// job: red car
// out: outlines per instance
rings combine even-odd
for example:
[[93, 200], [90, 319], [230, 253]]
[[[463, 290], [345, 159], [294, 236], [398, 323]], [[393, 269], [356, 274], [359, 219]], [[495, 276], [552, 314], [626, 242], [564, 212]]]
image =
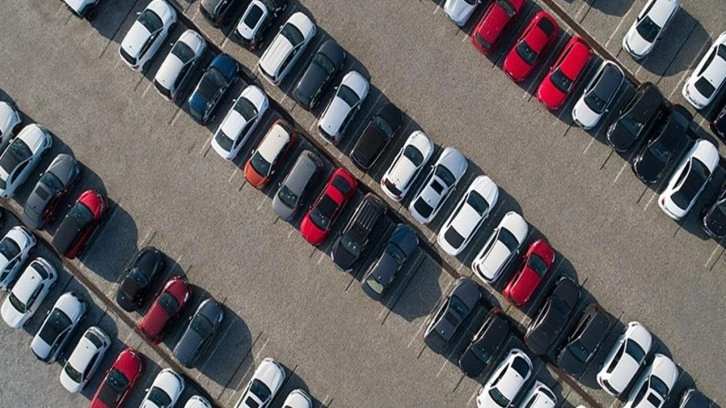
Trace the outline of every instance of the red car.
[[526, 0], [495, 0], [490, 3], [473, 31], [471, 36], [473, 45], [482, 53], [486, 55], [490, 55], [496, 47], [498, 41], [509, 24], [521, 10]]
[[317, 246], [321, 244], [326, 238], [331, 226], [335, 221], [341, 210], [345, 206], [346, 202], [352, 198], [356, 191], [357, 185], [356, 179], [346, 170], [342, 168], [338, 168], [331, 176], [321, 194], [302, 220], [300, 228], [301, 235], [311, 244]]
[[559, 33], [559, 29], [558, 22], [545, 11], [539, 11], [526, 28], [507, 55], [504, 61], [503, 66], [504, 72], [508, 75], [516, 82], [524, 80], [529, 76], [534, 68], [539, 62], [549, 46], [555, 41]]
[[584, 40], [577, 36], [573, 36], [567, 43], [555, 62], [552, 65], [548, 73], [541, 82], [536, 93], [537, 99], [545, 105], [549, 110], [557, 110], [565, 103], [566, 99], [573, 87], [573, 85], [578, 79], [587, 65], [592, 54], [589, 44]]
[[550, 269], [554, 262], [555, 258], [555, 252], [547, 241], [541, 239], [532, 243], [524, 256], [521, 268], [512, 278], [502, 292], [503, 296], [511, 303], [519, 308], [525, 306], [536, 289]]
[[106, 197], [101, 193], [91, 189], [82, 193], [66, 215], [64, 219], [61, 223], [52, 239], [52, 245], [67, 258], [72, 259], [77, 256], [88, 240], [107, 211], [108, 205]]
[[155, 344], [159, 343], [164, 339], [166, 332], [171, 326], [171, 321], [177, 317], [191, 296], [191, 287], [186, 279], [180, 276], [175, 276], [168, 281], [162, 290], [156, 297], [144, 316], [138, 324], [139, 329]]
[[137, 381], [141, 376], [145, 368], [144, 360], [142, 354], [137, 351], [130, 348], [125, 348], [119, 355], [113, 364], [106, 373], [90, 403], [90, 408], [114, 408], [122, 406], [125, 400]]

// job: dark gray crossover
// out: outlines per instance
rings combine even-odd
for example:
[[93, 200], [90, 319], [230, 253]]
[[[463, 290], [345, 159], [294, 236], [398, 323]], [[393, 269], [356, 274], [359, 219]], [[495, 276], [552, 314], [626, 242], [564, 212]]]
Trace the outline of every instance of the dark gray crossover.
[[424, 340], [427, 346], [433, 351], [438, 353], [442, 352], [461, 324], [472, 312], [481, 299], [481, 291], [477, 284], [472, 280], [466, 277], [460, 277], [456, 282], [453, 288], [440, 305], [430, 322], [424, 334]]
[[617, 153], [624, 153], [640, 144], [650, 132], [654, 124], [659, 122], [665, 116], [670, 103], [665, 99], [656, 86], [647, 82], [640, 85], [632, 99], [628, 103], [624, 109], [620, 111], [620, 115], [617, 120], [610, 125], [607, 132], [607, 142]]
[[654, 133], [654, 137], [647, 144], [633, 161], [632, 166], [633, 171], [638, 178], [646, 184], [656, 184], [667, 171], [677, 160], [684, 151], [689, 139], [687, 131], [693, 115], [680, 105], [674, 105], [667, 119], [662, 121]]
[[581, 373], [592, 359], [608, 332], [610, 325], [610, 319], [605, 311], [595, 303], [591, 303], [586, 309], [578, 324], [569, 337], [566, 344], [560, 351], [557, 360], [557, 366], [569, 374], [575, 376]]
[[511, 331], [508, 324], [503, 316], [500, 308], [494, 307], [489, 313], [482, 325], [458, 360], [458, 364], [463, 373], [471, 378], [475, 378], [481, 375], [488, 366], [494, 361], [505, 342], [509, 337]]
[[557, 283], [552, 293], [538, 314], [529, 326], [525, 334], [524, 339], [525, 343], [534, 354], [541, 355], [546, 355], [555, 344], [567, 325], [573, 315], [574, 309], [580, 298], [581, 294], [580, 286], [573, 280], [567, 277], [563, 277]]
[[308, 110], [314, 109], [318, 102], [321, 95], [330, 84], [332, 80], [342, 68], [346, 58], [346, 54], [342, 47], [333, 40], [329, 38], [321, 45], [315, 53], [310, 63], [293, 91], [293, 98], [302, 106]]
[[342, 270], [347, 272], [351, 270], [363, 251], [375, 226], [380, 222], [381, 218], [385, 215], [387, 208], [383, 201], [371, 193], [367, 193], [346, 226], [341, 232], [339, 236], [333, 245], [331, 252], [331, 257], [335, 266]]
[[187, 368], [191, 368], [196, 362], [213, 338], [223, 320], [224, 314], [222, 306], [212, 298], [208, 298], [201, 303], [194, 314], [189, 320], [189, 324], [175, 347], [173, 351], [175, 357], [181, 364]]
[[371, 265], [362, 281], [362, 288], [365, 293], [372, 298], [377, 300], [382, 298], [387, 288], [391, 285], [395, 278], [397, 273], [412, 256], [416, 251], [419, 243], [417, 234], [411, 227], [404, 223], [400, 223], [396, 227], [388, 239], [383, 251], [376, 261]]
[[37, 229], [41, 228], [45, 223], [50, 222], [55, 214], [55, 210], [58, 204], [64, 198], [71, 187], [78, 181], [81, 171], [79, 164], [73, 157], [67, 154], [59, 154], [51, 163], [42, 175], [26, 201], [22, 215], [23, 222], [30, 228]]

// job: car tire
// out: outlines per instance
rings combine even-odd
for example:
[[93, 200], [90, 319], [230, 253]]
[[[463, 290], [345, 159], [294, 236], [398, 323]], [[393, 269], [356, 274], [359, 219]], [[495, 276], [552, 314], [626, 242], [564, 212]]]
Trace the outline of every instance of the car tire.
[[97, 16], [97, 6], [95, 5], [93, 5], [86, 11], [85, 16], [88, 21], [93, 21]]

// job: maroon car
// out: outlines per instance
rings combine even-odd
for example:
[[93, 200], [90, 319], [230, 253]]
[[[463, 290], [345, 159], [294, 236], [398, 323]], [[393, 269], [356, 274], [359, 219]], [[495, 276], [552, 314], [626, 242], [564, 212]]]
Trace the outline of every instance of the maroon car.
[[144, 316], [138, 324], [139, 329], [155, 344], [160, 343], [164, 338], [173, 321], [179, 314], [191, 297], [191, 287], [186, 278], [179, 276], [175, 276], [168, 281], [162, 290], [156, 297]]

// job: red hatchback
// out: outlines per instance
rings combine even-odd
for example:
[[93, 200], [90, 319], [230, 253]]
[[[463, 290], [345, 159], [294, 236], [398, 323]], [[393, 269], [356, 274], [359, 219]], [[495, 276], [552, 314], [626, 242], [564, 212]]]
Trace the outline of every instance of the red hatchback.
[[504, 61], [503, 66], [504, 71], [516, 82], [524, 80], [529, 76], [534, 68], [542, 58], [548, 47], [557, 39], [559, 32], [558, 22], [545, 11], [539, 11], [532, 20], [507, 55]]
[[94, 190], [88, 190], [81, 194], [62, 221], [53, 237], [52, 242], [53, 247], [67, 258], [72, 259], [76, 257], [84, 246], [100, 221], [106, 213], [108, 206], [106, 197], [102, 194]]
[[144, 371], [145, 366], [143, 356], [137, 351], [130, 348], [125, 348], [119, 355], [113, 364], [106, 373], [102, 381], [90, 403], [90, 408], [112, 408], [121, 407], [131, 390]]
[[504, 31], [512, 20], [521, 10], [526, 0], [493, 0], [489, 5], [471, 34], [473, 45], [481, 52], [486, 55], [490, 55], [496, 47], [497, 43]]
[[322, 192], [314, 204], [306, 214], [301, 222], [300, 231], [302, 236], [311, 244], [316, 246], [321, 244], [326, 238], [331, 226], [335, 221], [341, 210], [345, 206], [346, 202], [352, 198], [356, 191], [357, 185], [356, 179], [346, 170], [342, 168], [338, 168], [331, 176]]
[[565, 102], [570, 92], [587, 65], [592, 54], [589, 44], [583, 39], [577, 36], [573, 36], [567, 43], [557, 59], [552, 65], [548, 73], [541, 82], [536, 93], [537, 99], [545, 105], [548, 109], [555, 110], [559, 109]]
[[172, 320], [177, 317], [191, 296], [191, 286], [185, 278], [180, 276], [175, 276], [168, 281], [162, 290], [156, 297], [144, 316], [138, 324], [139, 329], [155, 344], [160, 343], [164, 338]]
[[541, 239], [532, 243], [524, 256], [521, 268], [512, 278], [502, 292], [503, 296], [511, 303], [519, 308], [525, 306], [538, 286], [550, 269], [554, 262], [555, 258], [555, 252], [547, 241]]

